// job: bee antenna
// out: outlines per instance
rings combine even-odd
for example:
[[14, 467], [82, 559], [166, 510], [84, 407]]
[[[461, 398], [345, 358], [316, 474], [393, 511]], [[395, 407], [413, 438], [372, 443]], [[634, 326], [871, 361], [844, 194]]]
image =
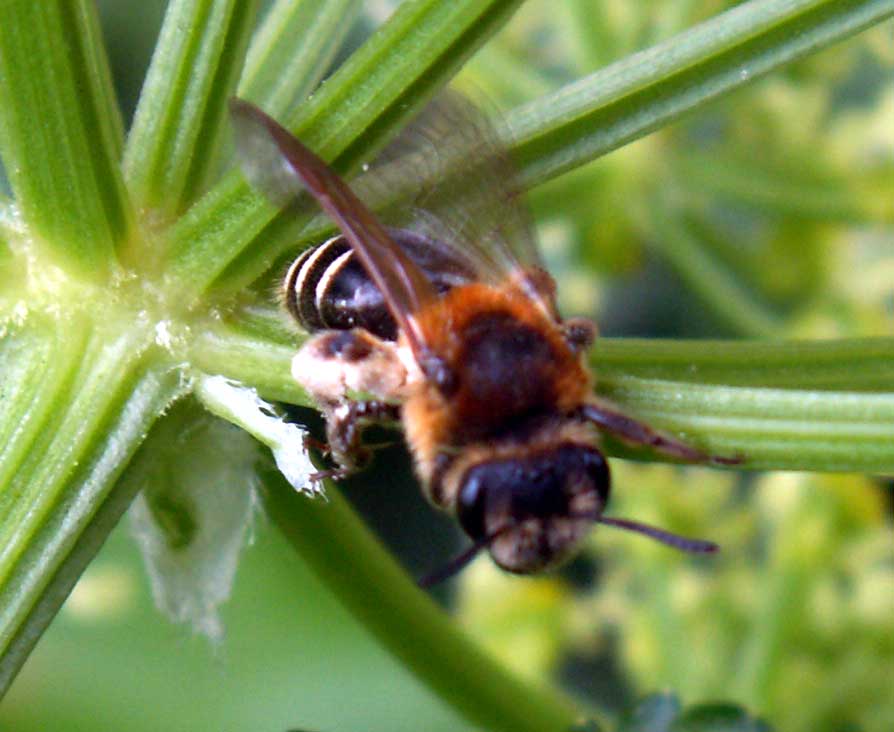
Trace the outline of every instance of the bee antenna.
[[[627, 519], [608, 517], [593, 513], [575, 513], [569, 518], [590, 520], [594, 522], [642, 534], [673, 548], [690, 553], [714, 553], [720, 549], [719, 545], [711, 541], [688, 538], [650, 525]], [[483, 550], [487, 548], [494, 540], [507, 531], [514, 527], [510, 524], [477, 541], [438, 569], [418, 580], [417, 585], [423, 589], [427, 589], [444, 581], [455, 575], [463, 569]]]
[[488, 542], [482, 540], [475, 543], [462, 552], [451, 559], [446, 564], [418, 580], [417, 585], [422, 589], [428, 589], [446, 580], [455, 575], [468, 565], [482, 550], [486, 548]]
[[507, 525], [478, 540], [462, 552], [451, 559], [446, 564], [417, 581], [417, 586], [423, 589], [427, 589], [448, 579], [460, 572], [483, 550], [489, 547], [494, 540], [513, 527], [513, 525]]
[[711, 541], [687, 538], [653, 526], [627, 519], [615, 518], [591, 514], [585, 514], [578, 517], [591, 519], [595, 522], [642, 534], [673, 548], [690, 553], [713, 553], [719, 550], [719, 545]]

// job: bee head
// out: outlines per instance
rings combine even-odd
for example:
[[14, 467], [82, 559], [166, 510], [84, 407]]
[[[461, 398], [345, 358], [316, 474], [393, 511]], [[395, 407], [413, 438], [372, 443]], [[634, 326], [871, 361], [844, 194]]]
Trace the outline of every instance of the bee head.
[[609, 494], [610, 479], [608, 466], [601, 452], [591, 445], [572, 442], [563, 442], [553, 445], [543, 445], [535, 452], [520, 449], [518, 454], [483, 460], [470, 466], [460, 479], [456, 513], [463, 528], [476, 544], [486, 545], [495, 563], [509, 572], [527, 574], [555, 566], [572, 555], [606, 505]]

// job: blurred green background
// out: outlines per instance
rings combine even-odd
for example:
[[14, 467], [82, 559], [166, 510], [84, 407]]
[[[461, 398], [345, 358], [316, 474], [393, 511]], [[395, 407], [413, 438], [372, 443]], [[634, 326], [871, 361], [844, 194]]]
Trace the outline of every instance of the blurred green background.
[[[779, 474], [739, 476], [702, 469], [615, 463], [614, 513], [720, 541], [725, 551], [716, 559], [682, 557], [634, 537], [596, 530], [586, 553], [557, 575], [529, 580], [502, 576], [483, 558], [452, 588], [438, 589], [468, 629], [510, 665], [533, 679], [554, 679], [609, 717], [652, 690], [671, 688], [687, 703], [721, 699], [743, 704], [782, 730], [894, 730], [894, 550], [891, 482], [858, 476]], [[692, 117], [549, 184], [530, 195], [545, 255], [559, 282], [563, 312], [596, 316], [604, 334], [694, 337], [812, 337], [891, 335], [894, 322], [894, 28], [888, 23], [754, 85]], [[465, 725], [380, 649], [331, 598], [262, 517], [251, 518], [231, 597], [219, 610], [224, 634], [212, 641], [157, 611], [130, 521], [119, 527], [65, 605], [0, 708], [0, 729], [7, 730], [337, 730], [457, 730]], [[457, 83], [481, 90], [506, 110], [708, 18], [734, 3], [663, 0], [635, 3], [532, 0], [462, 74]], [[344, 488], [416, 574], [436, 565], [457, 546], [454, 527], [424, 506], [409, 475], [407, 455], [398, 447], [378, 458], [374, 471]], [[122, 105], [131, 114], [164, 10], [161, 0], [127, 3], [99, 3]], [[347, 45], [355, 47], [389, 10], [388, 2], [369, 2]], [[231, 539], [241, 541], [247, 502], [233, 520]], [[219, 488], [243, 496], [245, 487], [223, 480]]]

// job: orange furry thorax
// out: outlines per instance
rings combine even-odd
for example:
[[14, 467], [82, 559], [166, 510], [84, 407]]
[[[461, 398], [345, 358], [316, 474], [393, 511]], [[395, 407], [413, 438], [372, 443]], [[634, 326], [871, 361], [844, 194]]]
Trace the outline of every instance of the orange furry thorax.
[[578, 355], [568, 345], [558, 322], [543, 311], [539, 304], [510, 283], [500, 286], [472, 283], [451, 290], [415, 316], [426, 339], [426, 345], [443, 360], [456, 376], [456, 388], [444, 395], [433, 384], [424, 384], [404, 405], [404, 419], [410, 444], [416, 455], [424, 479], [437, 451], [501, 438], [532, 417], [565, 414], [585, 400], [590, 388], [590, 378]]

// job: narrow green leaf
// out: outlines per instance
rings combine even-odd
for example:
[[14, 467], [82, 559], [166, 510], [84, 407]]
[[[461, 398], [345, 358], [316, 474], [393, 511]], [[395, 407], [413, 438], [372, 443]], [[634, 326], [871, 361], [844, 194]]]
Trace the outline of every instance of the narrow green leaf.
[[513, 676], [460, 632], [454, 621], [417, 587], [335, 489], [327, 492], [328, 500], [309, 499], [293, 490], [272, 468], [263, 475], [262, 495], [267, 513], [307, 564], [358, 620], [419, 679], [470, 721], [475, 728], [509, 732], [538, 732], [570, 729], [577, 715], [569, 701], [541, 686], [529, 686]]
[[[305, 143], [343, 172], [351, 169], [370, 156], [394, 130], [456, 72], [463, 62], [508, 19], [521, 0], [458, 0], [447, 4], [436, 0], [417, 0], [403, 4], [365, 45], [316, 93], [310, 102], [284, 121]], [[171, 276], [193, 297], [206, 288], [232, 263], [227, 276], [226, 289], [242, 288], [264, 271], [291, 242], [278, 228], [291, 231], [276, 210], [250, 189], [237, 172], [229, 176], [188, 212], [172, 233]]]
[[255, 16], [257, 0], [175, 0], [168, 8], [128, 139], [124, 159], [125, 177], [140, 208], [153, 210], [165, 220], [186, 209], [203, 190], [219, 162], [218, 155], [226, 120], [226, 101], [235, 88]]
[[60, 2], [0, 2], [0, 156], [23, 215], [43, 249], [65, 263], [75, 264], [81, 275], [100, 277], [111, 269], [116, 247], [121, 245], [131, 228], [132, 216], [118, 167], [121, 149], [122, 129], [93, 4], [83, 0]]
[[355, 19], [360, 6], [360, 0], [277, 0], [252, 40], [238, 87], [238, 95], [253, 102], [275, 117], [283, 116], [291, 106], [312, 92], [328, 69]]
[[[128, 324], [114, 333], [109, 326], [96, 329], [73, 318], [69, 323], [43, 326], [36, 322], [3, 340], [0, 355], [5, 373], [15, 374], [16, 381], [4, 381], [11, 398], [3, 400], [0, 427], [6, 437], [0, 460], [0, 688], [5, 690], [39, 636], [111, 526], [109, 510], [101, 508], [116, 479], [154, 420], [181, 388], [178, 374], [168, 369], [156, 370], [144, 362], [152, 333]], [[100, 523], [91, 529], [91, 520], [99, 511]], [[123, 504], [112, 512], [120, 514]]]
[[894, 0], [751, 0], [660, 44], [622, 60], [512, 112], [507, 118], [507, 137], [515, 138], [512, 149], [527, 188], [531, 187], [607, 153], [793, 61], [894, 16]]

